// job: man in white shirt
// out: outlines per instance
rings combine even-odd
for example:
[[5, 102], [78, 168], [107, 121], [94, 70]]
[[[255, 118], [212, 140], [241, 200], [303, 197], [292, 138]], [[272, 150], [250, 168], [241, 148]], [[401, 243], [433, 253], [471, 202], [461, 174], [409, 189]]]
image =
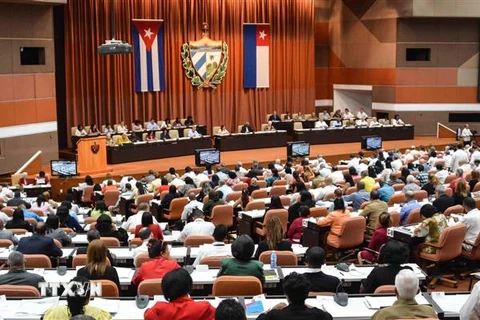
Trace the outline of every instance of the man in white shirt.
[[197, 138], [203, 136], [196, 130], [196, 126], [193, 126], [189, 132], [188, 135], [189, 138]]
[[148, 227], [144, 227], [140, 229], [138, 233], [139, 237], [142, 241], [142, 245], [141, 245], [133, 250], [133, 260], [135, 260], [135, 257], [139, 254], [144, 252], [148, 252], [148, 246], [147, 246], [149, 241], [152, 237], [153, 236], [151, 231]]
[[209, 182], [210, 180], [206, 174], [202, 172], [200, 173], [198, 173], [193, 179], [194, 182], [197, 187], [201, 187], [205, 182]]
[[344, 178], [342, 170], [338, 170], [334, 168], [334, 170], [329, 176], [332, 180], [333, 183], [336, 184], [341, 181], [345, 179]]
[[400, 171], [403, 165], [403, 164], [399, 156], [398, 155], [394, 155], [394, 159], [391, 163], [392, 170], [395, 172], [398, 171]]
[[181, 220], [184, 222], [186, 222], [193, 209], [196, 208], [202, 210], [203, 210], [203, 203], [198, 201], [197, 201], [195, 193], [191, 192], [188, 194], [189, 202], [187, 205], [186, 204], [182, 213]]
[[472, 133], [470, 129], [468, 124], [465, 124], [464, 128], [461, 133], [461, 136], [463, 140], [464, 144], [465, 145], [470, 144]]
[[229, 193], [233, 192], [233, 189], [227, 185], [226, 184], [224, 180], [220, 180], [219, 183], [219, 189], [218, 187], [217, 191], [222, 192], [222, 199], [225, 200]]
[[320, 163], [318, 167], [318, 172], [321, 177], [327, 177], [333, 172], [328, 168], [326, 163]]
[[160, 130], [160, 128], [156, 122], [155, 119], [154, 120], [153, 117], [147, 125], [147, 130]]
[[356, 169], [358, 168], [360, 161], [360, 160], [355, 154], [351, 154], [350, 156], [350, 160], [347, 165], [348, 168], [353, 167]]
[[195, 221], [186, 224], [179, 236], [178, 241], [183, 242], [187, 236], [192, 235], [212, 235], [215, 228], [214, 224], [210, 222], [206, 222], [204, 219], [204, 215], [202, 211], [197, 210], [193, 212], [192, 217]]
[[351, 111], [347, 108], [346, 107], [344, 113], [343, 118], [346, 119], [350, 119], [354, 118], [354, 114], [350, 112]]
[[14, 192], [10, 189], [9, 188], [6, 184], [1, 187], [0, 188], [1, 194], [5, 196], [8, 199], [12, 199], [14, 196]]
[[281, 161], [280, 159], [276, 159], [274, 164], [275, 170], [276, 168], [279, 172], [283, 170], [283, 166], [281, 165]]
[[[123, 222], [122, 227], [123, 229], [127, 230], [131, 228], [135, 228], [137, 225], [141, 224], [142, 216], [144, 212], [149, 212], [150, 208], [150, 207], [147, 203], [141, 202], [137, 207], [137, 213], [129, 217], [127, 221]], [[153, 222], [154, 224], [158, 224], [158, 222], [154, 216], [153, 218]]]
[[119, 184], [120, 189], [122, 190], [124, 189], [126, 184], [129, 183], [132, 185], [136, 185], [136, 179], [131, 176], [123, 176]]
[[362, 107], [356, 114], [356, 118], [360, 119], [364, 119], [368, 118], [368, 115]]
[[192, 178], [192, 180], [194, 179], [196, 175], [192, 168], [190, 166], [186, 166], [188, 167], [185, 167], [185, 171], [184, 175], [182, 175], [181, 179], [184, 180], [185, 180], [186, 177], [188, 177]]
[[444, 184], [445, 182], [446, 177], [449, 175], [448, 171], [440, 164], [436, 166], [437, 173], [436, 171], [435, 175], [439, 181], [440, 184]]
[[321, 119], [315, 122], [315, 128], [328, 128], [328, 124], [322, 119]]
[[459, 315], [462, 320], [466, 319], [473, 320], [479, 320], [480, 318], [480, 282], [477, 282], [473, 288], [467, 300], [463, 306], [460, 310]]
[[460, 163], [468, 163], [469, 161], [468, 155], [466, 151], [464, 150], [462, 145], [459, 144], [457, 150], [453, 153], [451, 161], [451, 166], [450, 168], [453, 173], [460, 165]]
[[475, 160], [480, 160], [480, 152], [477, 146], [475, 145], [471, 148], [472, 152], [470, 158], [470, 164], [472, 167], [472, 169], [475, 162]]
[[322, 114], [320, 114], [319, 118], [325, 121], [327, 121], [331, 119], [331, 118], [327, 110], [325, 109]]
[[197, 256], [193, 264], [193, 266], [200, 264], [201, 260], [206, 257], [232, 257], [231, 249], [231, 245], [225, 245], [224, 241], [228, 233], [228, 229], [224, 224], [220, 224], [215, 227], [213, 232], [213, 236], [215, 240], [212, 244], [207, 244], [200, 246]]
[[128, 129], [124, 122], [125, 121], [121, 121], [121, 122], [117, 127], [116, 129], [117, 133], [121, 134], [129, 132], [128, 131]]
[[[480, 211], [476, 208], [476, 204], [474, 199], [468, 196], [463, 202], [463, 206], [465, 210], [466, 214], [458, 218], [455, 217], [453, 218], [456, 223], [463, 223], [467, 227], [467, 231], [464, 242], [473, 244], [476, 240], [480, 231]], [[472, 250], [472, 246], [464, 243], [462, 246], [465, 250], [470, 251]]]

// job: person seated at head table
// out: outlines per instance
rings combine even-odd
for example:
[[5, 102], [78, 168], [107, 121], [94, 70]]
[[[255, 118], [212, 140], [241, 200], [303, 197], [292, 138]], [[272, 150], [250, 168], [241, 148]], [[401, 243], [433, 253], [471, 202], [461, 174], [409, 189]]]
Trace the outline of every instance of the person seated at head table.
[[263, 269], [263, 263], [262, 263], [252, 258], [255, 249], [255, 245], [252, 239], [247, 235], [241, 235], [235, 240], [231, 246], [231, 250], [233, 259], [222, 259], [221, 266], [217, 276], [219, 277], [223, 275], [242, 276], [253, 276], [258, 278], [262, 283], [265, 283], [265, 279]]
[[344, 127], [355, 127], [356, 125], [356, 123], [354, 119], [352, 118], [347, 118], [349, 119], [345, 119], [344, 123]]
[[164, 278], [165, 275], [172, 270], [180, 268], [177, 262], [171, 258], [170, 254], [169, 245], [161, 240], [154, 239], [150, 239], [147, 245], [148, 251], [148, 255], [151, 260], [143, 263], [137, 270], [132, 280], [132, 284], [136, 285], [138, 286], [142, 281], [150, 279], [160, 278]]
[[96, 124], [94, 123], [90, 126], [88, 134], [91, 135], [96, 135], [101, 134], [101, 133]]
[[222, 124], [216, 135], [228, 135], [230, 134], [228, 130], [226, 129], [224, 124]]
[[116, 128], [116, 132], [120, 134], [127, 133], [128, 131], [127, 125], [126, 127], [124, 120], [123, 122], [123, 120], [119, 123], [121, 124], [118, 124]]
[[188, 115], [184, 123], [185, 126], [193, 126], [195, 124], [193, 119], [192, 116], [189, 115], [189, 117]]
[[245, 309], [239, 302], [234, 299], [223, 299], [219, 304], [216, 309], [215, 314], [215, 320], [246, 320], [246, 313]]
[[43, 254], [49, 257], [61, 257], [63, 253], [61, 249], [56, 246], [52, 238], [46, 236], [47, 228], [44, 222], [39, 222], [35, 225], [32, 236], [27, 237], [23, 237], [19, 242], [17, 249], [17, 251], [21, 252], [25, 254]]
[[9, 267], [9, 271], [7, 273], [0, 275], [0, 285], [26, 285], [34, 287], [40, 290], [39, 283], [45, 282], [44, 277], [34, 273], [27, 272], [25, 269], [25, 257], [21, 252], [17, 251], [12, 251], [8, 256], [7, 263]]
[[280, 303], [278, 304], [268, 311], [260, 315], [256, 320], [288, 320], [292, 319], [305, 320], [309, 320], [313, 319], [320, 320], [333, 320], [332, 316], [327, 312], [317, 308], [306, 305], [305, 301], [308, 297], [310, 291], [310, 284], [305, 275], [294, 272], [285, 277], [283, 285], [285, 295], [287, 296], [288, 305], [284, 303]]
[[188, 137], [191, 138], [197, 138], [202, 136], [197, 130], [196, 126], [192, 126], [190, 132], [189, 130]]
[[77, 127], [76, 132], [75, 130], [74, 136], [78, 137], [87, 136], [87, 131], [85, 129], [83, 125], [79, 124]]
[[409, 261], [409, 249], [407, 245], [396, 240], [389, 240], [381, 249], [378, 259], [379, 266], [376, 266], [367, 277], [367, 278], [362, 281], [360, 288], [360, 293], [373, 293], [379, 286], [386, 285], [393, 285], [395, 282], [395, 277], [401, 269], [412, 269], [408, 266], [403, 267], [401, 266]]
[[315, 128], [328, 128], [328, 125], [323, 118], [320, 118], [319, 120], [315, 122]]
[[377, 222], [378, 220], [378, 226], [373, 233], [368, 246], [368, 250], [363, 250], [358, 253], [358, 260], [361, 265], [365, 260], [371, 263], [375, 263], [378, 257], [374, 256], [374, 254], [370, 251], [380, 252], [381, 247], [386, 243], [388, 239], [387, 234], [387, 228], [391, 226], [391, 221], [390, 214], [386, 211], [381, 213], [378, 217]]
[[58, 216], [51, 214], [49, 214], [45, 223], [47, 227], [47, 231], [46, 236], [59, 241], [64, 247], [66, 246], [70, 246], [72, 242], [71, 238], [70, 238], [62, 228], [60, 228], [60, 224]]
[[115, 143], [110, 133], [107, 133], [106, 136], [106, 145], [109, 146], [114, 146], [115, 144]]
[[319, 115], [319, 119], [326, 121], [330, 120], [331, 118], [331, 117], [327, 109], [323, 109], [325, 110], [320, 114]]
[[12, 219], [8, 221], [5, 225], [5, 229], [24, 229], [28, 231], [28, 232], [32, 232], [33, 230], [32, 226], [26, 221], [24, 219], [24, 214], [22, 209], [20, 208], [16, 208], [13, 213], [12, 215]]
[[35, 177], [36, 185], [46, 185], [50, 182], [48, 177], [44, 171], [40, 171], [38, 175]]
[[364, 119], [368, 118], [368, 115], [363, 108], [359, 108], [361, 109], [358, 112], [357, 110], [356, 117], [358, 119]]
[[343, 115], [343, 119], [351, 119], [355, 118], [354, 114], [347, 108], [345, 108]]
[[129, 137], [127, 133], [126, 132], [117, 138], [117, 145], [122, 146], [120, 145], [127, 144], [132, 143], [132, 142]]
[[159, 130], [160, 129], [154, 118], [151, 118], [149, 123], [147, 125], [146, 130], [151, 131], [155, 130]]
[[343, 114], [341, 110], [339, 109], [337, 109], [334, 113], [332, 117], [332, 119], [343, 119]]
[[132, 131], [135, 132], [142, 132], [143, 130], [143, 128], [140, 120], [136, 119], [138, 120], [135, 120], [132, 124]]
[[167, 127], [162, 127], [160, 135], [160, 140], [166, 140], [171, 139], [171, 137], [169, 133], [169, 129], [165, 128]]
[[359, 119], [355, 121], [355, 126], [358, 127], [364, 127], [368, 126], [368, 125], [367, 121], [363, 118], [361, 119]]
[[114, 282], [120, 290], [120, 283], [119, 279], [118, 274], [115, 268], [109, 265], [107, 259], [107, 248], [104, 242], [100, 239], [97, 239], [90, 242], [87, 248], [87, 265], [77, 270], [77, 276], [82, 276], [87, 278], [91, 280], [110, 280]]
[[20, 186], [22, 186], [29, 185], [28, 178], [28, 174], [26, 173], [22, 173], [20, 179], [19, 179], [17, 184]]
[[401, 126], [405, 125], [404, 121], [401, 120], [399, 114], [395, 114], [394, 118], [391, 119], [391, 124], [395, 126]]
[[108, 122], [105, 126], [103, 133], [106, 134], [114, 134], [115, 132], [115, 130], [111, 127], [113, 126], [109, 123]]
[[149, 130], [146, 136], [146, 139], [144, 139], [148, 142], [153, 142], [157, 141], [155, 132], [152, 129], [150, 132]]
[[139, 230], [144, 227], [146, 227], [150, 229], [153, 235], [153, 238], [156, 239], [163, 240], [163, 235], [162, 231], [160, 227], [157, 223], [154, 223], [153, 217], [152, 213], [148, 212], [143, 212], [141, 222], [142, 223], [135, 226], [135, 232], [134, 230], [135, 237], [139, 237]]
[[378, 127], [382, 125], [377, 119], [378, 118], [374, 117], [372, 118], [371, 119], [371, 120], [369, 124], [369, 127]]
[[330, 123], [330, 127], [335, 127], [333, 128], [339, 127], [343, 127], [343, 124], [341, 120], [337, 118], [333, 118]]
[[263, 252], [271, 250], [276, 251], [292, 251], [292, 247], [290, 242], [284, 238], [285, 231], [283, 230], [282, 223], [277, 216], [272, 216], [266, 223], [267, 234], [265, 240], [260, 241], [260, 242], [255, 253], [254, 258], [258, 260], [260, 256]]
[[254, 131], [254, 130], [248, 121], [241, 127], [241, 133], [253, 133]]
[[301, 238], [303, 234], [304, 227], [303, 226], [303, 221], [309, 217], [310, 212], [310, 208], [307, 206], [301, 206], [299, 209], [299, 214], [300, 216], [294, 220], [288, 229], [287, 236], [288, 240], [292, 243], [300, 243]]
[[172, 128], [172, 124], [170, 118], [167, 117], [164, 121], [161, 127], [163, 130], [163, 128], [170, 129]]
[[112, 319], [112, 315], [106, 311], [96, 307], [91, 306], [88, 304], [90, 300], [90, 282], [88, 278], [80, 276], [76, 276], [69, 282], [69, 287], [73, 295], [67, 295], [67, 304], [54, 307], [48, 310], [42, 318], [45, 320], [72, 319], [76, 318], [82, 315], [90, 317], [96, 320], [108, 320]]
[[187, 270], [180, 268], [168, 272], [162, 280], [162, 289], [164, 297], [169, 302], [156, 302], [154, 306], [146, 310], [144, 314], [144, 320], [170, 319], [181, 319], [210, 320], [214, 319], [215, 313], [215, 308], [207, 301], [195, 301], [188, 296], [192, 290], [193, 282], [192, 278]]
[[416, 274], [411, 270], [406, 269], [399, 271], [395, 278], [395, 292], [397, 299], [392, 306], [381, 309], [374, 314], [371, 319], [374, 320], [392, 320], [397, 319], [430, 318], [437, 319], [437, 315], [432, 306], [426, 305], [420, 305], [415, 301], [415, 297], [420, 291], [419, 284], [419, 280]]
[[296, 115], [294, 120], [299, 121], [303, 121], [305, 120], [305, 116], [303, 115], [301, 111], [298, 111]]
[[326, 264], [325, 254], [324, 250], [320, 246], [315, 246], [308, 249], [305, 254], [305, 263], [308, 268], [304, 274], [307, 280], [310, 284], [310, 291], [317, 292], [343, 292], [343, 286], [338, 286], [341, 282], [338, 278], [334, 276], [328, 275], [322, 272], [322, 266]]
[[276, 131], [275, 127], [273, 125], [272, 121], [268, 121], [267, 125], [263, 128], [263, 131]]
[[284, 116], [283, 120], [286, 121], [294, 120], [292, 118], [292, 117], [291, 113], [288, 111], [287, 111]]
[[179, 128], [184, 126], [181, 121], [179, 117], [176, 117], [175, 122], [174, 120], [173, 127], [175, 128]]
[[268, 120], [269, 121], [281, 121], [281, 117], [277, 114], [277, 111], [273, 111], [273, 112], [270, 116]]

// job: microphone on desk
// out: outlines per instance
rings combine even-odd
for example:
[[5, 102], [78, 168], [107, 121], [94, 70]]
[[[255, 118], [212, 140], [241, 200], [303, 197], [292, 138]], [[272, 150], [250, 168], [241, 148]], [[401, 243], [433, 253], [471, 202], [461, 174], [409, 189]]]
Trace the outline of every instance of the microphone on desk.
[[339, 290], [343, 283], [343, 279], [337, 286], [336, 289], [334, 296], [334, 300], [338, 305], [343, 306], [343, 307], [348, 305], [348, 294], [344, 292], [339, 292]]
[[340, 259], [336, 265], [335, 264], [335, 268], [341, 271], [348, 272], [349, 272], [349, 268], [348, 264], [344, 262], [347, 259], [356, 253], [357, 252], [353, 251], [351, 253]]

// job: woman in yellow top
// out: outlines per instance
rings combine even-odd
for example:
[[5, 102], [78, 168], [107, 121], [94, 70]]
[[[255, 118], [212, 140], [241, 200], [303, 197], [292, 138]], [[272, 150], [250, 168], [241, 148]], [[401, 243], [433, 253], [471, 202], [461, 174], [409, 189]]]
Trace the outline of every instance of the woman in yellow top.
[[361, 174], [362, 179], [360, 181], [364, 182], [365, 186], [365, 191], [367, 192], [371, 192], [375, 186], [376, 184], [375, 178], [376, 176], [375, 170], [373, 166], [369, 166], [368, 169], [368, 171], [362, 171]]
[[118, 136], [117, 143], [118, 145], [122, 145], [128, 143], [132, 143], [130, 139], [129, 138], [127, 133], [123, 133], [119, 138]]
[[[430, 204], [426, 204], [421, 207], [420, 212], [421, 216], [425, 219], [415, 228], [413, 232], [415, 237], [421, 237], [426, 236], [425, 242], [437, 243], [439, 239], [440, 235], [448, 226], [448, 222], [444, 214], [438, 212], [434, 206]], [[421, 248], [422, 252], [434, 254], [436, 252], [436, 248], [424, 244]]]
[[337, 235], [334, 235], [340, 233], [342, 226], [343, 222], [349, 218], [350, 218], [350, 211], [345, 208], [345, 203], [342, 198], [338, 198], [334, 200], [334, 211], [329, 214], [324, 218], [322, 218], [316, 223], [320, 226], [324, 226], [331, 225], [330, 231], [327, 237], [327, 241], [332, 244], [338, 244], [339, 240]]
[[70, 290], [75, 294], [72, 296], [67, 296], [67, 305], [61, 305], [48, 310], [43, 317], [44, 320], [50, 320], [69, 319], [77, 315], [84, 315], [89, 316], [97, 320], [107, 320], [112, 319], [111, 314], [99, 308], [87, 305], [90, 299], [90, 280], [84, 277], [76, 276], [70, 282]]

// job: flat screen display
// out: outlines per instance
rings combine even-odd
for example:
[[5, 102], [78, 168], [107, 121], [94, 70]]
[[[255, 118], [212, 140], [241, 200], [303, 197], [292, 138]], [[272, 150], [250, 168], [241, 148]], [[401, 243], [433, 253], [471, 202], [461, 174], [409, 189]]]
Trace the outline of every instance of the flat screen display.
[[374, 150], [381, 149], [382, 147], [382, 138], [379, 136], [363, 136], [362, 139], [362, 149], [369, 150]]
[[52, 176], [74, 176], [78, 175], [77, 168], [77, 162], [75, 161], [61, 160], [51, 160], [51, 170]]
[[196, 149], [195, 152], [195, 162], [196, 166], [204, 166], [208, 165], [219, 164], [220, 162], [220, 151], [216, 149], [212, 148], [208, 148], [210, 149]]
[[287, 156], [294, 157], [304, 157], [309, 156], [310, 152], [310, 147], [309, 143], [303, 141], [299, 141], [297, 142], [291, 142], [287, 144]]

